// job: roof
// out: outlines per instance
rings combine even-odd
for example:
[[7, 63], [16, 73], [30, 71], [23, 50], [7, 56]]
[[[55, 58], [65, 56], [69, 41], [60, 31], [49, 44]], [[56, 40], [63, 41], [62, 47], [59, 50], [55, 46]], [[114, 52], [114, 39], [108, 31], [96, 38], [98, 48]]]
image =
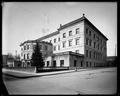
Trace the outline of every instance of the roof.
[[21, 46], [26, 43], [36, 43], [36, 41], [38, 41], [40, 43], [44, 43], [52, 45], [52, 43], [47, 42], [43, 41], [35, 40], [28, 40], [24, 42], [19, 45]]
[[61, 30], [67, 27], [71, 26], [84, 20], [86, 18], [84, 16], [80, 18], [75, 20], [63, 25], [62, 24], [58, 30]]
[[107, 41], [108, 39], [109, 38], [105, 38], [107, 37], [101, 33], [88, 19], [84, 16], [84, 13], [82, 17], [68, 23], [63, 25], [60, 24], [60, 28], [58, 28], [58, 31], [52, 33], [37, 39], [35, 40], [40, 40], [40, 41], [53, 36], [59, 34], [59, 31], [70, 26], [71, 26], [84, 20], [92, 26], [95, 30], [99, 32], [99, 34], [101, 34]]
[[109, 39], [95, 27], [85, 16], [85, 21], [90, 25], [94, 28], [92, 29], [95, 29], [98, 33], [99, 31], [99, 34], [103, 36], [107, 41]]
[[63, 25], [62, 24], [58, 30], [59, 30], [59, 31], [70, 26], [71, 26], [84, 20], [85, 21], [89, 24], [96, 30], [107, 40], [109, 39], [105, 37], [107, 36], [105, 36], [92, 24], [84, 15], [83, 13], [83, 16], [80, 18], [75, 20]]
[[55, 31], [55, 32], [49, 34], [40, 38], [39, 38], [35, 40], [39, 40], [40, 41], [53, 36], [59, 34], [59, 31]]

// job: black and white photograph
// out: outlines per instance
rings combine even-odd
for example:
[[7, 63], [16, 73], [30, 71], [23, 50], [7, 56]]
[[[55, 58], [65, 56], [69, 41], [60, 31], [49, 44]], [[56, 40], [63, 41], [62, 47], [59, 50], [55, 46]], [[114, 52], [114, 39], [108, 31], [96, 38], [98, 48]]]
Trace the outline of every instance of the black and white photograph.
[[103, 94], [108, 95], [112, 95], [117, 94], [117, 2], [2, 2], [1, 7], [2, 5], [2, 78], [4, 87], [8, 95], [92, 95], [99, 95]]

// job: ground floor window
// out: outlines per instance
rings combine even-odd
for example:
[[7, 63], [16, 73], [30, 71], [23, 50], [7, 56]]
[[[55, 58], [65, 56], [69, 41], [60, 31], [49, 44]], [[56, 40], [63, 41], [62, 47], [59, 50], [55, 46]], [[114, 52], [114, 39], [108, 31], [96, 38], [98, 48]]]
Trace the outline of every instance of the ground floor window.
[[81, 61], [81, 67], [83, 67], [83, 61]]
[[47, 67], [49, 67], [49, 61], [47, 61]]
[[60, 60], [60, 66], [63, 67], [64, 65], [64, 60]]
[[86, 62], [86, 67], [88, 67], [88, 62]]

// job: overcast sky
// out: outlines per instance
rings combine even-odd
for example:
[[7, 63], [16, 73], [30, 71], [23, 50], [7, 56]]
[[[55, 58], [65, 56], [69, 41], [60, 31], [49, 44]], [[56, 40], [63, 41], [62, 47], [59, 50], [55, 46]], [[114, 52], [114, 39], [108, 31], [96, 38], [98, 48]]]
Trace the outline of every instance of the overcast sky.
[[71, 2], [62, 2], [56, 3], [58, 2], [46, 2], [48, 3], [40, 2], [35, 2], [37, 3], [31, 2], [4, 2], [2, 5], [2, 52], [3, 54], [7, 54], [8, 52], [12, 52], [14, 55], [16, 49], [19, 54], [20, 52], [20, 43], [21, 43], [27, 40], [33, 40], [41, 37], [45, 35], [53, 32], [57, 30], [58, 29], [60, 24], [65, 24], [69, 22], [79, 18], [83, 16], [81, 15], [84, 13], [86, 18], [94, 24], [109, 40], [107, 42], [107, 55], [110, 56], [114, 56], [115, 54], [115, 43], [117, 47], [117, 3], [115, 2]]

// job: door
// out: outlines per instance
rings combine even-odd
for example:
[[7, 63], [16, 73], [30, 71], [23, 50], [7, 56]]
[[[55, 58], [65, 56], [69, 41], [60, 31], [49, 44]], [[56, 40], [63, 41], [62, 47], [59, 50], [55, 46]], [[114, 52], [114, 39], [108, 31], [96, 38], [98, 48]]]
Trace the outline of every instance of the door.
[[78, 60], [74, 60], [74, 67], [76, 67], [77, 61]]
[[53, 63], [53, 67], [56, 67], [56, 61], [54, 59]]

